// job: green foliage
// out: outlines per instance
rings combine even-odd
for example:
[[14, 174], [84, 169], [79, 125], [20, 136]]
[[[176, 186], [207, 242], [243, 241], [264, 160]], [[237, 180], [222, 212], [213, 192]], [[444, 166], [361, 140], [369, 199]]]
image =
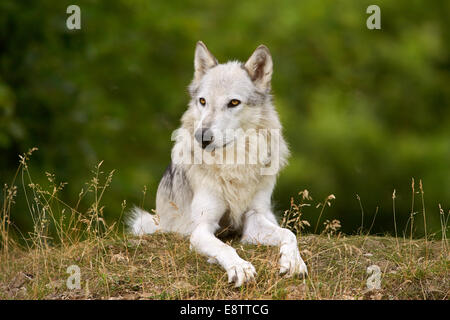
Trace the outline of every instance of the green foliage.
[[[144, 0], [76, 1], [81, 8], [81, 30], [66, 30], [66, 9], [73, 1], [21, 1], [7, 0], [0, 3], [0, 183], [11, 181], [18, 163], [17, 155], [32, 147], [39, 147], [31, 165], [35, 180], [45, 183], [45, 172], [53, 172], [60, 181], [67, 181], [65, 196], [68, 202], [74, 201], [91, 169], [103, 159], [105, 172], [117, 168], [109, 193], [104, 196], [106, 218], [111, 220], [119, 218], [122, 200], [140, 205], [145, 184], [148, 189], [145, 206], [152, 209], [158, 182], [170, 158], [171, 133], [177, 126], [188, 101], [186, 87], [192, 78], [194, 45], [197, 40], [203, 40], [221, 62], [230, 59], [245, 60], [261, 42], [271, 49], [274, 61], [273, 92], [292, 153], [289, 167], [281, 174], [274, 197], [279, 210], [287, 209], [290, 197], [307, 187], [319, 200], [333, 193], [337, 198], [321, 219], [340, 218], [343, 231], [352, 232], [361, 225], [361, 211], [355, 194], [360, 196], [369, 224], [377, 206], [379, 210], [373, 232], [393, 231], [392, 192], [396, 189], [396, 206], [399, 230], [403, 231], [411, 210], [411, 178], [423, 179], [428, 226], [434, 231], [440, 230], [438, 203], [447, 211], [450, 206], [450, 98], [448, 1], [380, 1], [382, 30], [367, 30], [366, 25], [368, 1], [225, 1], [148, 1]], [[12, 219], [20, 227], [28, 226], [32, 223], [20, 192]], [[305, 217], [314, 223], [318, 212], [313, 207], [305, 211]], [[420, 198], [416, 198], [413, 211], [422, 211]], [[416, 218], [419, 236], [422, 219]]]

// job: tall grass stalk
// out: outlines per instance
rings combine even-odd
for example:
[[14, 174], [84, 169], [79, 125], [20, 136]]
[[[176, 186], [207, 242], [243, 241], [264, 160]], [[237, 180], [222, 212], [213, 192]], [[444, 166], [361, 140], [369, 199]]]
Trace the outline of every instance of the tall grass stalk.
[[423, 219], [424, 225], [424, 231], [425, 245], [426, 255], [425, 260], [427, 264], [428, 261], [428, 237], [427, 232], [426, 213], [424, 199], [424, 190], [421, 178], [419, 181], [419, 188], [421, 196], [422, 210]]
[[335, 198], [336, 197], [332, 194], [328, 196], [327, 197], [323, 202], [318, 204], [316, 207], [317, 208], [321, 207], [321, 210], [315, 226], [314, 233], [317, 233], [318, 226], [320, 222], [322, 215], [326, 206], [326, 205], [331, 206], [331, 200], [334, 200]]
[[393, 213], [394, 225], [395, 237], [397, 245], [397, 251], [400, 251], [400, 249], [397, 230], [396, 213], [396, 207], [395, 202], [396, 196], [396, 192], [395, 188], [392, 195], [393, 207]]

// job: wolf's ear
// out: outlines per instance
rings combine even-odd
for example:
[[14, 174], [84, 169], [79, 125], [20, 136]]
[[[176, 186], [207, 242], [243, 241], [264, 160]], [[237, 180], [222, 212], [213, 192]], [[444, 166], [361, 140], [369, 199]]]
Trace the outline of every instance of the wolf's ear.
[[195, 67], [194, 76], [194, 81], [200, 80], [207, 71], [209, 69], [217, 65], [218, 63], [217, 59], [210, 53], [206, 46], [202, 41], [198, 41], [196, 46], [194, 62], [194, 69]]
[[270, 91], [270, 85], [273, 69], [273, 64], [272, 60], [271, 55], [268, 48], [264, 45], [260, 45], [253, 53], [245, 64], [245, 68], [250, 76], [255, 85], [260, 89], [266, 91]]

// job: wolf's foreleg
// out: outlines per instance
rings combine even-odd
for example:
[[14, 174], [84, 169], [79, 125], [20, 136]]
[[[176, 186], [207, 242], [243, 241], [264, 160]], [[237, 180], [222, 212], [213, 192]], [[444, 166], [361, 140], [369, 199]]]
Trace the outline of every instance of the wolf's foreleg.
[[271, 212], [262, 213], [255, 210], [251, 210], [245, 214], [246, 216], [242, 239], [241, 241], [245, 243], [269, 245], [280, 247], [280, 257], [279, 261], [280, 269], [280, 274], [286, 274], [290, 276], [297, 274], [303, 276], [307, 276], [307, 269], [306, 265], [301, 257], [298, 249], [296, 236], [289, 230], [281, 227], [272, 219], [273, 215]]
[[209, 257], [211, 261], [217, 261], [227, 272], [229, 282], [234, 282], [236, 287], [241, 286], [244, 282], [251, 281], [254, 277], [256, 273], [255, 269], [252, 264], [240, 258], [235, 249], [218, 239], [214, 234], [219, 227], [219, 220], [225, 209], [221, 200], [211, 196], [204, 192], [197, 192], [192, 203], [192, 219], [196, 222], [196, 226], [193, 231], [190, 237], [191, 248], [195, 249], [198, 252]]

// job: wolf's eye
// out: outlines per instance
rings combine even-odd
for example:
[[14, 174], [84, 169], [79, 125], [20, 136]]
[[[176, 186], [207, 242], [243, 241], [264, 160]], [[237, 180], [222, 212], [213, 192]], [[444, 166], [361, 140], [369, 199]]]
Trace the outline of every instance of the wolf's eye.
[[199, 101], [202, 106], [204, 106], [206, 104], [206, 100], [203, 98], [199, 98]]
[[233, 99], [229, 102], [228, 107], [231, 108], [238, 106], [241, 102], [242, 101], [235, 99]]

